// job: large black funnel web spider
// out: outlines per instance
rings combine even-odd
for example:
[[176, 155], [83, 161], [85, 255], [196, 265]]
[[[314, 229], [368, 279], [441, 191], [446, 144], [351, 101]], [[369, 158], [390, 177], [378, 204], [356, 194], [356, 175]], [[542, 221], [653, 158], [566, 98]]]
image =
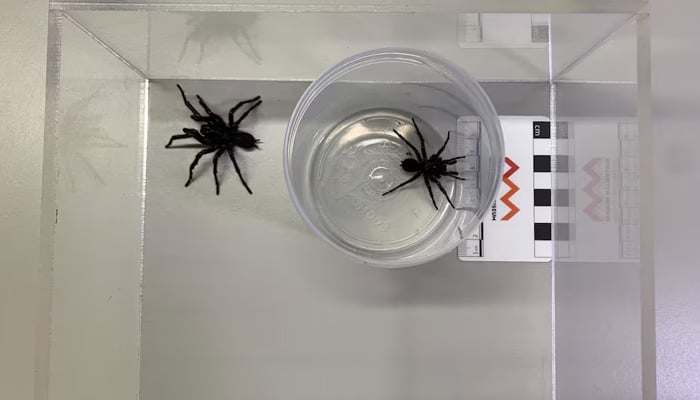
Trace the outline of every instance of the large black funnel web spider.
[[[184, 134], [172, 136], [165, 147], [169, 149], [173, 141], [190, 138], [196, 140], [204, 149], [197, 153], [189, 169], [189, 177], [184, 187], [189, 186], [193, 179], [193, 172], [201, 157], [207, 154], [215, 152], [213, 159], [213, 171], [216, 188], [216, 194], [220, 195], [220, 183], [218, 177], [218, 160], [224, 153], [228, 154], [243, 185], [249, 194], [253, 193], [241, 174], [240, 169], [236, 160], [234, 148], [239, 147], [245, 150], [259, 149], [260, 140], [256, 139], [252, 134], [238, 129], [240, 123], [256, 108], [262, 103], [260, 96], [240, 102], [229, 110], [228, 125], [219, 114], [214, 113], [200, 96], [196, 96], [206, 115], [201, 115], [197, 109], [189, 102], [182, 88], [178, 83], [177, 87], [187, 108], [192, 112], [191, 119], [201, 124], [200, 129], [183, 128]], [[235, 120], [234, 113], [243, 106], [250, 103], [254, 103]]]
[[466, 158], [466, 156], [460, 156], [448, 159], [443, 159], [440, 157], [449, 142], [450, 136], [449, 130], [444, 143], [438, 152], [428, 157], [426, 151], [425, 141], [421, 132], [416, 123], [415, 118], [412, 118], [413, 125], [420, 140], [421, 146], [421, 152], [395, 129], [393, 131], [398, 137], [410, 147], [417, 158], [408, 157], [401, 162], [401, 167], [407, 172], [414, 172], [415, 174], [407, 180], [383, 194], [385, 196], [414, 181], [423, 176], [425, 185], [427, 188], [433, 204], [436, 210], [438, 209], [431, 187], [431, 182], [436, 184], [454, 210], [455, 207], [445, 189], [440, 182], [440, 177], [447, 176], [459, 180], [463, 180], [456, 171], [448, 171], [446, 167], [456, 164], [458, 160]]

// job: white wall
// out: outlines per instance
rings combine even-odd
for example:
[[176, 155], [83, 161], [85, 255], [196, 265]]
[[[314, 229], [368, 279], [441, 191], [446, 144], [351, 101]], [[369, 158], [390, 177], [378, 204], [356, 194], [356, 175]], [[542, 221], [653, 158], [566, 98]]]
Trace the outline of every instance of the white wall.
[[0, 179], [0, 398], [10, 400], [25, 400], [33, 397], [35, 354], [35, 328], [37, 319], [39, 271], [39, 230], [44, 110], [47, 0], [3, 0], [0, 17], [0, 117]]
[[655, 218], [655, 255], [657, 374], [658, 399], [697, 399], [700, 394], [700, 270], [697, 245], [700, 234], [700, 214], [698, 210], [700, 191], [700, 129], [700, 51], [696, 39], [700, 30], [696, 19], [700, 12], [700, 4], [695, 0], [657, 0], [652, 2], [652, 82], [654, 126]]

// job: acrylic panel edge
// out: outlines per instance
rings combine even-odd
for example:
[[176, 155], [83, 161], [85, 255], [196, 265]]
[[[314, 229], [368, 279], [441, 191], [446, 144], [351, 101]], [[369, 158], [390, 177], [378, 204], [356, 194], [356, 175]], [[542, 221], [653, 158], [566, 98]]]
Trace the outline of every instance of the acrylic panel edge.
[[[92, 2], [50, 1], [48, 6], [53, 10], [96, 10], [127, 11], [155, 11], [254, 12], [403, 12], [410, 13], [435, 11], [436, 5], [429, 2], [410, 4], [396, 2], [392, 4], [381, 3], [373, 4], [364, 4], [348, 2], [339, 2], [334, 4], [322, 3], [237, 3], [203, 2], [196, 4], [165, 2], [134, 2], [96, 1]], [[498, 13], [638, 13], [647, 6], [648, 0], [607, 1], [603, 4], [583, 4], [579, 1], [557, 2], [542, 0], [527, 2], [512, 0], [497, 2], [486, 0], [473, 0], [465, 2], [448, 1], [438, 7], [440, 11]]]

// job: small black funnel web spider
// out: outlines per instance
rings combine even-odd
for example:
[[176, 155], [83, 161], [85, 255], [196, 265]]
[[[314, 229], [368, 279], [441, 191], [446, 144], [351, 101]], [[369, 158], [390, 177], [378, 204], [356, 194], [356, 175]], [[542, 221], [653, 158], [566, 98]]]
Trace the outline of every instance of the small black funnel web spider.
[[443, 160], [440, 156], [446, 148], [450, 138], [450, 133], [448, 132], [446, 140], [438, 152], [428, 157], [426, 152], [425, 141], [423, 136], [416, 123], [415, 118], [411, 119], [421, 143], [421, 152], [395, 129], [393, 131], [396, 135], [410, 147], [415, 154], [416, 158], [411, 157], [404, 159], [401, 163], [401, 167], [407, 172], [416, 172], [413, 176], [407, 180], [383, 194], [385, 196], [414, 181], [423, 176], [425, 184], [427, 188], [433, 204], [436, 210], [438, 209], [431, 187], [431, 182], [437, 185], [437, 186], [446, 198], [453, 210], [455, 207], [445, 189], [440, 182], [440, 177], [447, 176], [459, 180], [466, 180], [460, 177], [457, 171], [447, 171], [448, 166], [456, 164], [458, 160], [466, 158], [466, 156], [461, 156]]
[[[191, 119], [202, 124], [200, 129], [183, 128], [184, 134], [172, 136], [165, 147], [169, 149], [173, 141], [190, 138], [196, 140], [204, 149], [197, 153], [189, 169], [189, 178], [185, 184], [185, 187], [189, 186], [193, 179], [193, 172], [201, 157], [207, 154], [215, 152], [213, 159], [213, 171], [216, 188], [216, 194], [220, 195], [220, 183], [218, 177], [218, 160], [224, 153], [228, 154], [243, 185], [250, 195], [252, 192], [242, 175], [235, 157], [234, 148], [239, 147], [245, 150], [259, 149], [260, 140], [256, 139], [252, 134], [238, 129], [240, 123], [256, 108], [262, 103], [260, 96], [240, 102], [229, 110], [228, 124], [225, 123], [222, 117], [212, 111], [200, 96], [196, 96], [207, 116], [201, 115], [198, 111], [188, 100], [182, 87], [178, 84], [177, 86], [188, 109], [192, 112]], [[243, 106], [254, 102], [238, 119], [234, 119], [234, 113]]]

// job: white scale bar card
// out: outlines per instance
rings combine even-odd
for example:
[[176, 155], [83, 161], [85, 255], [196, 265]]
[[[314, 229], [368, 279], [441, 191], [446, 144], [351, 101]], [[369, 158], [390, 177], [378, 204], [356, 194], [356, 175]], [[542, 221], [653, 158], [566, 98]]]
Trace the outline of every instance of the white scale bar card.
[[[546, 118], [501, 117], [506, 149], [506, 156], [501, 188], [491, 210], [480, 227], [469, 236], [458, 249], [459, 258], [465, 261], [550, 261], [554, 253], [560, 262], [637, 262], [639, 258], [639, 148], [637, 123], [633, 120], [603, 119], [581, 119], [561, 121], [557, 124], [556, 135]], [[465, 118], [458, 126], [458, 131], [468, 123]]]
[[[484, 221], [459, 247], [458, 252], [460, 259], [466, 261], [517, 261], [544, 262], [551, 261], [552, 255], [552, 140], [549, 120], [544, 117], [500, 117], [506, 148], [503, 181], [498, 195]], [[458, 133], [475, 123], [473, 119], [461, 118], [458, 122]]]

